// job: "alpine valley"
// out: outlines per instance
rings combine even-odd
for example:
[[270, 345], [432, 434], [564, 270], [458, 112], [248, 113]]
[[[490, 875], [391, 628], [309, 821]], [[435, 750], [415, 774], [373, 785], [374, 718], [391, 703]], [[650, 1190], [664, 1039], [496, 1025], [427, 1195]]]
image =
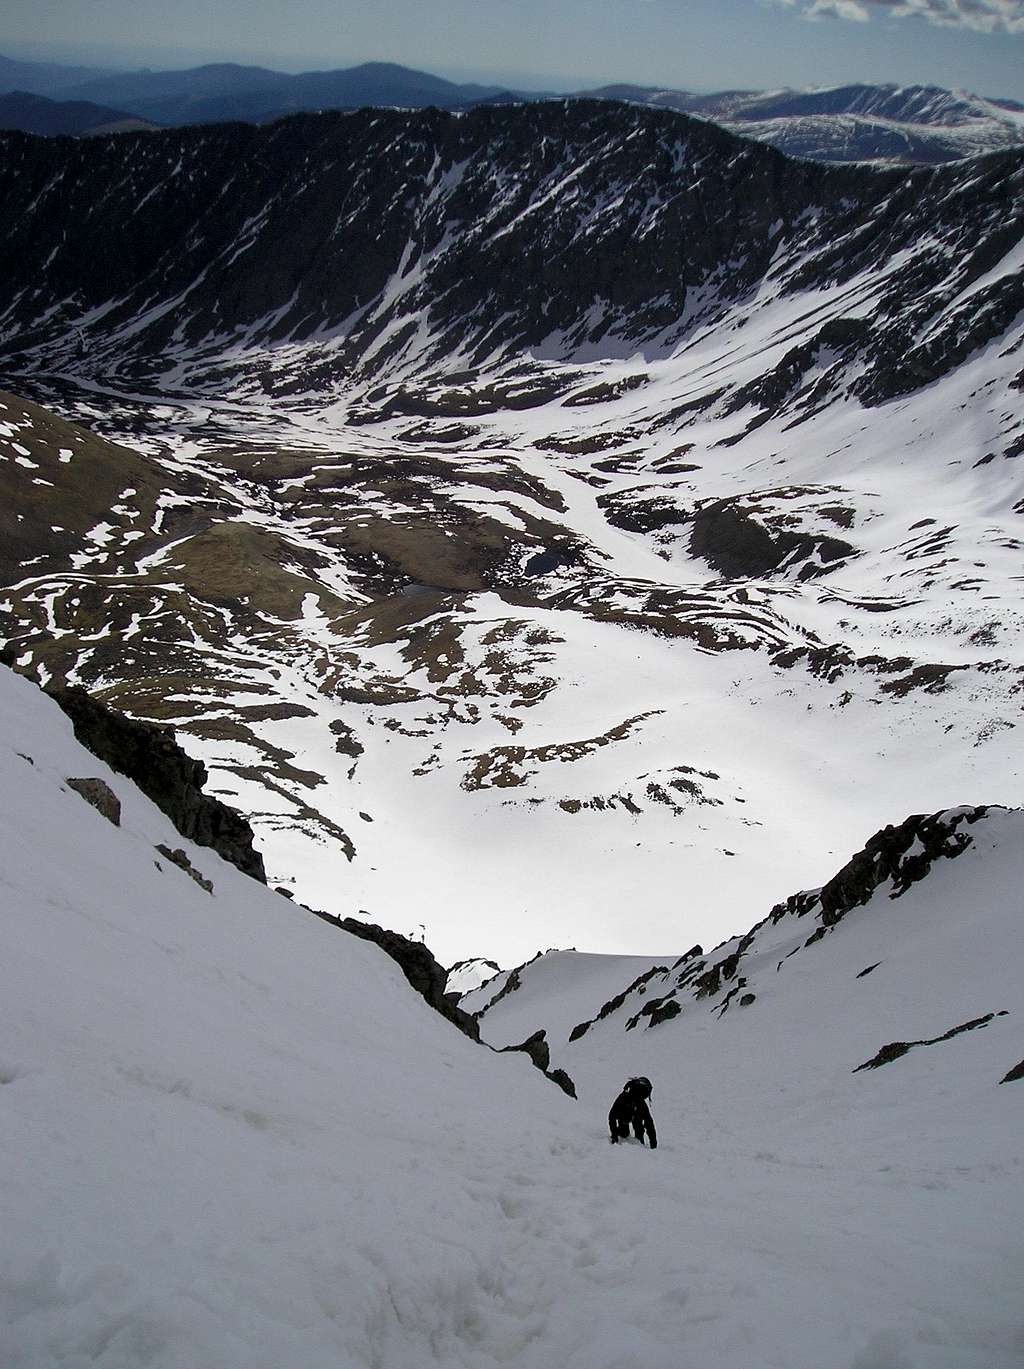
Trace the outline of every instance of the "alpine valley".
[[1011, 151], [935, 169], [888, 170], [803, 163], [671, 111], [576, 100], [451, 113], [374, 110], [74, 141], [6, 134], [0, 146], [3, 399], [2, 624], [19, 669], [45, 683], [75, 683], [137, 718], [169, 723], [212, 772], [214, 791], [252, 819], [270, 879], [313, 906], [425, 934], [443, 961], [487, 954], [505, 965], [566, 940], [598, 951], [716, 940], [735, 931], [736, 904], [785, 897], [887, 821], [964, 802], [1019, 802], [1024, 619], [1020, 606], [1024, 451], [1024, 152]]
[[[6, 666], [0, 666], [0, 1361], [14, 1369], [500, 1369], [1014, 1369], [1021, 1364], [1022, 804], [1019, 734], [1024, 687], [1024, 149], [911, 168], [803, 161], [667, 107], [596, 98], [417, 112], [377, 109], [86, 138], [0, 135], [0, 613]], [[628, 1075], [651, 1079], [659, 1147], [608, 1146], [607, 1109]]]

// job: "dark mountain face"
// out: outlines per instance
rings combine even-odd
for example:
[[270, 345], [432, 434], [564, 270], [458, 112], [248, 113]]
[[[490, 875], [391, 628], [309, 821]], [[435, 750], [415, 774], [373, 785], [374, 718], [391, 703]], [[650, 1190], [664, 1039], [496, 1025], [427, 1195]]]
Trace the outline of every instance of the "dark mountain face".
[[8, 95], [0, 95], [0, 128], [16, 130], [43, 135], [71, 135], [120, 130], [138, 129], [146, 126], [144, 121], [122, 110], [113, 109], [85, 101], [57, 101], [23, 91], [15, 91]]
[[[1023, 231], [1024, 154], [1003, 154], [969, 166], [903, 174], [802, 164], [674, 114], [593, 102], [479, 109], [465, 116], [387, 111], [297, 117], [263, 129], [230, 126], [63, 147], [8, 135], [0, 171], [0, 263], [10, 291], [1, 344], [12, 364], [50, 367], [78, 352], [86, 371], [152, 384], [176, 354], [222, 353], [240, 333], [269, 343], [343, 331], [326, 374], [304, 372], [303, 385], [322, 386], [341, 376], [383, 379], [418, 318], [428, 325], [422, 363], [434, 367], [457, 347], [478, 361], [495, 348], [544, 348], [558, 358], [588, 347], [592, 355], [663, 354], [692, 330], [771, 281], [782, 292], [842, 286], [868, 267], [893, 260], [867, 316], [820, 343], [863, 358], [856, 391], [868, 400], [912, 390], [994, 334], [1024, 303], [1019, 276], [974, 293], [969, 315], [941, 318], [944, 304], [980, 277]], [[926, 345], [913, 340], [934, 319]], [[784, 391], [801, 370], [777, 380]]]

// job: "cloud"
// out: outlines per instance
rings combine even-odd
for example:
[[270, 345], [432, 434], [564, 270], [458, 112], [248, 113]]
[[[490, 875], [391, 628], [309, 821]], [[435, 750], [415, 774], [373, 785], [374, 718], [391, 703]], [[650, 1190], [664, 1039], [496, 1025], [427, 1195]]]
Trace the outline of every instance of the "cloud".
[[867, 23], [875, 13], [897, 18], [918, 18], [939, 26], [965, 28], [987, 33], [1024, 33], [1024, 0], [780, 0], [785, 5], [799, 8], [809, 19], [830, 16]]
[[861, 0], [811, 0], [810, 4], [805, 4], [804, 9], [809, 19], [824, 15], [832, 16], [860, 22], [868, 22], [871, 16], [869, 10]]

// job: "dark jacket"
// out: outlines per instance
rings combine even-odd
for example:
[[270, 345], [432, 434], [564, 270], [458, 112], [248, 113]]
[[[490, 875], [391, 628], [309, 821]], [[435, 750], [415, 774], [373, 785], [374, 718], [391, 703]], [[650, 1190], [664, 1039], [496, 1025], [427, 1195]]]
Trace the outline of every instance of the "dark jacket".
[[651, 1084], [645, 1079], [634, 1079], [627, 1083], [612, 1105], [608, 1118], [612, 1143], [628, 1138], [631, 1128], [637, 1140], [642, 1142], [646, 1139], [652, 1149], [657, 1147], [656, 1129], [647, 1102], [651, 1094]]

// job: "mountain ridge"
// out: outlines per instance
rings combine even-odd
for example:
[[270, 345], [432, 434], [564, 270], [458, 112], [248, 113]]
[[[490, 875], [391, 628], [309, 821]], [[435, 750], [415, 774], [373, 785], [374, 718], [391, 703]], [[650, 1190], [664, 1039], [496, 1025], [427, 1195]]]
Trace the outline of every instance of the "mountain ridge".
[[[628, 316], [628, 332], [640, 343], [686, 313], [684, 281], [705, 275], [730, 236], [740, 257], [747, 256], [747, 276], [734, 268], [733, 290], [758, 278], [784, 242], [769, 244], [763, 238], [773, 219], [784, 224], [825, 201], [845, 205], [859, 190], [871, 207], [856, 227], [863, 240], [857, 255], [831, 253], [819, 214], [820, 267], [805, 267], [798, 280], [807, 285], [827, 274], [841, 282], [863, 261], [897, 249], [893, 231], [922, 235], [926, 218], [947, 185], [964, 198], [963, 207], [946, 203], [942, 212], [960, 212], [965, 234], [967, 215], [1003, 216], [1007, 236], [1020, 231], [1011, 187], [1021, 179], [1024, 153], [998, 153], [962, 169], [886, 173], [819, 167], [786, 160], [679, 115], [610, 111], [599, 103], [574, 103], [479, 110], [462, 117], [429, 113], [412, 116], [383, 111], [343, 115], [299, 116], [265, 130], [211, 129], [166, 133], [131, 147], [126, 159], [101, 145], [83, 145], [66, 163], [63, 150], [54, 155], [48, 144], [9, 144], [5, 159], [7, 208], [0, 225], [6, 267], [23, 286], [19, 309], [24, 319], [45, 257], [49, 296], [75, 291], [85, 311], [101, 308], [104, 333], [117, 321], [109, 292], [126, 286], [144, 265], [130, 255], [108, 265], [103, 277], [93, 270], [98, 242], [86, 231], [73, 243], [57, 240], [57, 223], [47, 224], [46, 183], [59, 165], [67, 179], [63, 196], [73, 196], [76, 177], [85, 195], [121, 196], [139, 241], [160, 252], [160, 235], [202, 244], [192, 225], [202, 215], [207, 263], [192, 251], [162, 253], [163, 293], [180, 310], [188, 308], [187, 291], [197, 272], [219, 271], [218, 306], [224, 331], [262, 325], [268, 339], [297, 338], [336, 328], [374, 297], [395, 268], [411, 226], [425, 237], [421, 258], [444, 236], [444, 221], [433, 220], [430, 196], [415, 215], [386, 203], [384, 186], [346, 224], [346, 250], [358, 253], [370, 275], [356, 285], [328, 286], [311, 234], [332, 232], [322, 210], [311, 219], [306, 184], [287, 170], [304, 151], [327, 165], [359, 164], [400, 131], [420, 129], [428, 141], [407, 154], [407, 173], [423, 177], [435, 156], [451, 166], [478, 148], [490, 129], [513, 138], [559, 137], [556, 156], [578, 156], [591, 133], [613, 140], [618, 131], [650, 140], [651, 169], [640, 183], [666, 205], [660, 223], [637, 223], [646, 262], [638, 280], [635, 270], [611, 277], [611, 260], [621, 261], [619, 237], [610, 218], [591, 223], [588, 236], [600, 250], [587, 285]], [[515, 282], [511, 258], [528, 251], [522, 233], [488, 206], [486, 186], [473, 186], [463, 174], [463, 210], [450, 192], [443, 197], [444, 214], [488, 214], [494, 223], [490, 245], [481, 234], [461, 234], [475, 255], [463, 261], [452, 250], [431, 265], [448, 310], [469, 321], [476, 278], [486, 271], [505, 292], [498, 307], [508, 313]], [[718, 187], [711, 180], [697, 204], [720, 217], [719, 244], [690, 220], [686, 201], [673, 192], [673, 156], [727, 159]], [[265, 262], [261, 298], [249, 300], [257, 258], [250, 240], [242, 252], [234, 246], [265, 200], [270, 185], [277, 203], [273, 248], [299, 255], [300, 269], [286, 274]], [[557, 265], [572, 244], [570, 261], [590, 265], [582, 241], [582, 205], [565, 216], [574, 238], [558, 231], [558, 219], [544, 225], [549, 266], [539, 266], [541, 284], [565, 295]], [[223, 159], [240, 154], [266, 163], [263, 186], [252, 176], [221, 224], [209, 217], [208, 198], [223, 200]], [[571, 321], [556, 293], [556, 307], [537, 311], [518, 341], [535, 346]], [[182, 154], [195, 163], [199, 176], [186, 199], [167, 177]], [[931, 292], [912, 282], [918, 301], [940, 304], [941, 260], [936, 253], [926, 265], [923, 256], [919, 271], [932, 271]], [[544, 162], [526, 162], [527, 146], [513, 142], [508, 150], [520, 161], [514, 175], [535, 182], [545, 177]], [[736, 183], [751, 184], [760, 179], [767, 202], [736, 208], [733, 194]], [[384, 253], [367, 249], [371, 223], [382, 211], [391, 214], [381, 240], [391, 245]], [[171, 331], [150, 304], [149, 349], [164, 345]], [[987, 226], [981, 221], [975, 268], [961, 280], [966, 285], [985, 270]], [[595, 169], [603, 176], [616, 176], [619, 153], [612, 143]], [[885, 304], [906, 331], [907, 301], [896, 297]], [[142, 310], [143, 298], [128, 295], [120, 306], [132, 318]], [[647, 321], [641, 311], [664, 291], [669, 299]], [[4, 319], [4, 350], [13, 351], [10, 311]], [[830, 212], [830, 230], [849, 237], [850, 228]], [[144, 218], [130, 208], [134, 188], [146, 207]], [[891, 367], [904, 347], [902, 338], [887, 348]], [[318, 179], [317, 197], [321, 205], [333, 193]], [[192, 323], [184, 335], [193, 349], [200, 336]], [[36, 205], [31, 230], [23, 208]], [[914, 368], [910, 357], [902, 363], [909, 380]], [[601, 194], [596, 183], [588, 193], [592, 201]], [[643, 190], [632, 191], [638, 211]], [[927, 356], [918, 358], [927, 378]]]
[[[968, 944], [974, 923], [982, 927], [1012, 900], [1011, 884], [990, 869], [995, 854], [1021, 827], [1022, 811], [982, 805], [913, 816], [878, 831], [824, 886], [790, 895], [748, 930], [705, 953], [700, 946], [663, 958], [596, 956], [550, 950], [462, 994], [460, 1003], [479, 1022], [483, 1039], [499, 1048], [531, 1031], [546, 1043], [552, 1059], [583, 1080], [621, 1044], [630, 1039], [631, 1069], [641, 1069], [646, 1053], [665, 1069], [684, 1041], [708, 1036], [710, 1021], [742, 1016], [744, 1036], [764, 1005], [778, 999], [787, 977], [829, 974], [825, 962], [840, 955], [856, 987], [844, 986], [837, 975], [835, 1015], [842, 1020], [862, 980], [880, 987], [871, 1013], [857, 1023], [857, 1039], [910, 1023], [937, 1022], [942, 1015], [965, 1018], [928, 1037], [881, 1042], [860, 1060], [849, 1055], [846, 1072], [854, 1075], [901, 1061], [913, 1051], [945, 1044], [1014, 1014], [998, 993], [990, 1000], [975, 985], [952, 1006], [924, 997], [914, 978], [928, 979], [936, 995], [952, 989], [947, 949], [934, 954], [926, 938]], [[1003, 1033], [1004, 1065], [991, 1062], [987, 1082], [992, 1087], [1017, 1081], [1019, 1066], [1007, 1058], [1013, 1046]], [[955, 903], [966, 894], [972, 909], [963, 928], [955, 926]], [[823, 962], [819, 946], [834, 934], [839, 940]], [[571, 1018], [589, 998], [590, 1014], [571, 1026]], [[838, 949], [848, 934], [859, 950]], [[917, 910], [912, 914], [901, 911], [904, 898]], [[1010, 934], [1012, 919], [1003, 923], [1003, 936]], [[948, 868], [970, 853], [962, 868]]]
[[716, 121], [736, 133], [767, 143], [790, 155], [837, 162], [869, 161], [884, 164], [941, 164], [1020, 144], [1024, 110], [1018, 101], [980, 97], [969, 92], [922, 85], [856, 84], [771, 91], [725, 91], [707, 95], [618, 84], [591, 90], [582, 94], [674, 109]]
[[554, 98], [604, 98], [673, 109], [717, 121], [735, 132], [777, 147], [791, 155], [826, 161], [870, 161], [881, 164], [938, 164], [1020, 144], [1024, 138], [1024, 108], [1015, 100], [987, 98], [937, 87], [855, 84], [770, 91], [723, 91], [705, 95], [622, 83], [563, 94], [455, 82], [393, 63], [377, 61], [353, 67], [293, 74], [235, 63], [215, 63], [179, 70], [93, 73], [85, 82], [76, 79], [72, 67], [61, 84], [58, 68], [8, 62], [12, 75], [20, 70], [25, 89], [110, 105], [125, 105], [137, 117], [160, 124], [274, 120], [296, 111], [367, 106], [437, 106], [458, 109], [495, 101], [541, 101]]

